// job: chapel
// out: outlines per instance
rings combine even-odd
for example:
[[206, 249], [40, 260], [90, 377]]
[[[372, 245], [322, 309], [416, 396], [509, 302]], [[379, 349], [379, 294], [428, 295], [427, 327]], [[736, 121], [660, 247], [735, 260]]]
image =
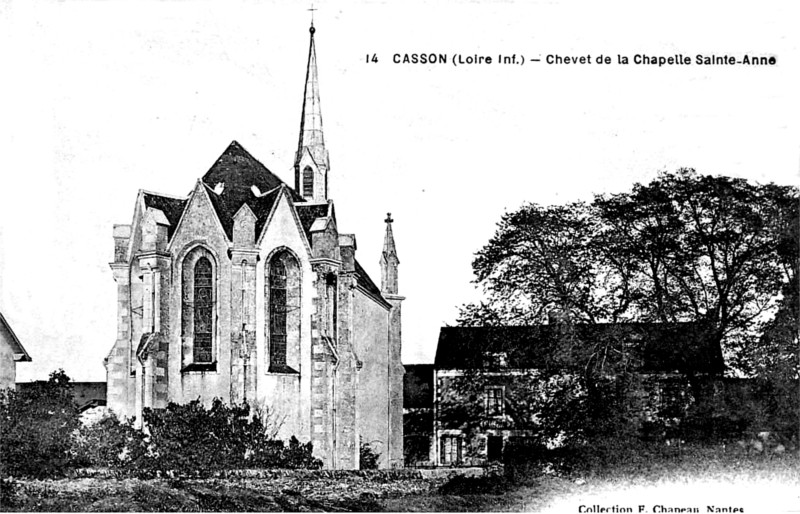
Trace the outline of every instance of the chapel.
[[402, 406], [404, 369], [401, 363], [401, 306], [404, 299], [398, 292], [398, 258], [389, 214], [386, 219], [383, 252], [374, 251], [382, 269], [379, 287], [356, 260], [356, 235], [339, 231], [334, 203], [328, 195], [331, 170], [323, 133], [315, 44], [312, 23], [297, 151], [295, 155], [293, 188], [281, 180], [234, 140], [185, 197], [139, 190], [131, 225], [114, 225], [114, 262], [110, 264], [118, 292], [117, 338], [105, 361], [107, 373], [107, 406], [120, 416], [141, 419], [142, 410], [200, 399], [207, 407], [216, 398], [266, 411], [284, 441], [291, 436], [313, 443], [315, 455], [330, 469], [358, 469], [360, 444], [369, 444], [383, 468], [403, 466]]

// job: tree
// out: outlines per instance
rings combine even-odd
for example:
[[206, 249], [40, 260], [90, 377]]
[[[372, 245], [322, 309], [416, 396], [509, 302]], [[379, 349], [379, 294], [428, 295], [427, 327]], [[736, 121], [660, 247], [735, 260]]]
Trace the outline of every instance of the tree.
[[597, 196], [590, 206], [582, 203], [544, 207], [532, 203], [502, 217], [495, 236], [477, 253], [473, 266], [477, 284], [487, 293], [484, 302], [462, 307], [459, 324], [536, 324], [546, 320], [548, 313], [567, 317], [574, 323], [657, 322], [704, 322], [713, 327], [715, 340], [723, 345], [731, 367], [754, 375], [759, 367], [750, 351], [781, 310], [778, 322], [785, 328], [797, 323], [797, 299], [798, 193], [797, 187], [753, 184], [741, 179], [698, 175], [694, 170], [683, 169], [673, 173], [662, 173], [647, 185], [635, 184], [630, 192]]
[[466, 306], [462, 311], [460, 322], [464, 324], [483, 324], [487, 321], [501, 321], [505, 324], [521, 325], [544, 321], [548, 314], [556, 311], [585, 322], [595, 322], [604, 318], [616, 307], [611, 304], [615, 298], [602, 293], [602, 285], [609, 277], [601, 275], [603, 260], [594, 241], [600, 232], [596, 214], [591, 207], [579, 202], [562, 206], [543, 207], [536, 204], [527, 204], [518, 211], [504, 215], [494, 236], [487, 245], [478, 252], [473, 264], [476, 280], [488, 296], [488, 303]]
[[[580, 405], [584, 413], [596, 412], [593, 397], [602, 404], [620, 391], [603, 383], [611, 371], [624, 385], [632, 356], [625, 350], [625, 337], [612, 331], [602, 340], [579, 337], [571, 326], [626, 322], [692, 322], [709, 328], [714, 342], [722, 346], [728, 366], [735, 372], [763, 376], [779, 361], [789, 376], [797, 377], [798, 275], [798, 189], [787, 186], [753, 184], [741, 179], [700, 175], [690, 168], [660, 174], [648, 184], [635, 184], [629, 192], [596, 196], [591, 204], [579, 203], [546, 207], [530, 204], [503, 216], [493, 237], [477, 254], [473, 264], [476, 284], [486, 293], [483, 302], [462, 306], [458, 322], [465, 326], [536, 325], [548, 319], [564, 327], [559, 342], [549, 350], [582, 370], [581, 385], [586, 394]], [[575, 411], [575, 396], [554, 397], [549, 406], [553, 420]], [[472, 376], [470, 387], [480, 387], [481, 380]], [[474, 412], [460, 413], [477, 419]]]
[[[741, 179], [700, 175], [689, 168], [673, 173], [663, 173], [647, 185], [635, 184], [631, 192], [596, 197], [594, 202], [604, 226], [603, 244], [614, 259], [628, 258], [633, 265], [630, 269], [635, 319], [650, 321], [700, 321], [710, 323], [714, 328], [716, 341], [724, 345], [730, 366], [751, 374], [756, 364], [748, 355], [747, 348], [758, 338], [764, 320], [774, 317], [777, 310], [776, 298], [784, 285], [792, 283], [791, 270], [779, 248], [790, 247], [791, 232], [787, 232], [787, 221], [796, 215], [798, 193], [795, 187], [753, 184]], [[793, 248], [797, 247], [796, 230]]]

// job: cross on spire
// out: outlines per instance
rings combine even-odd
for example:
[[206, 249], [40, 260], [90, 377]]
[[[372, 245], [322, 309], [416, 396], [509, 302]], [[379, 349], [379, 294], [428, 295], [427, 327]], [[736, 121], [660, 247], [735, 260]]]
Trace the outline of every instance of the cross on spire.
[[[309, 51], [299, 136], [298, 147], [295, 159], [295, 188], [304, 198], [323, 203], [328, 197], [328, 184], [327, 179], [329, 167], [328, 153], [325, 147], [322, 126], [322, 121], [316, 59], [315, 42], [313, 20], [310, 30]], [[312, 7], [310, 11], [316, 10]]]
[[399, 260], [396, 249], [392, 228], [392, 224], [393, 220], [389, 212], [385, 220], [386, 228], [383, 250], [380, 261], [381, 269], [381, 293], [397, 295], [398, 291], [398, 268]]
[[313, 3], [312, 1], [311, 6], [311, 7], [307, 10], [311, 12], [311, 31], [313, 34], [314, 28], [314, 12], [319, 9], [314, 8]]

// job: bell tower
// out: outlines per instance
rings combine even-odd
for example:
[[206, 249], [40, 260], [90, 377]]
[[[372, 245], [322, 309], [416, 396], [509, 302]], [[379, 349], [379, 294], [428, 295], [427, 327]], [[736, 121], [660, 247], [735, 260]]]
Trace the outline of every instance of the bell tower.
[[310, 30], [310, 43], [300, 128], [299, 141], [294, 164], [295, 172], [295, 190], [306, 200], [314, 202], [326, 202], [328, 198], [328, 180], [329, 162], [328, 153], [325, 147], [323, 132], [314, 37], [316, 30], [312, 23]]

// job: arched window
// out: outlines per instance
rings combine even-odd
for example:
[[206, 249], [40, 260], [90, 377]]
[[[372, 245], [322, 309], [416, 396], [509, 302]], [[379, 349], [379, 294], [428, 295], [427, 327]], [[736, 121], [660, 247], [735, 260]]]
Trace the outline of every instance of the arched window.
[[268, 371], [279, 373], [295, 373], [299, 366], [300, 314], [300, 295], [299, 266], [295, 258], [288, 252], [284, 250], [276, 254], [269, 263], [267, 284], [268, 292], [268, 326], [269, 362]]
[[206, 371], [215, 369], [215, 339], [216, 309], [215, 304], [217, 296], [216, 285], [216, 259], [206, 247], [198, 246], [190, 251], [182, 261], [181, 286], [182, 307], [181, 312], [181, 333], [182, 337], [181, 360], [183, 371]]
[[202, 257], [195, 262], [194, 275], [194, 332], [193, 357], [195, 363], [212, 363], [213, 319], [213, 275], [211, 263], [206, 257]]
[[314, 174], [312, 168], [307, 166], [303, 172], [303, 191], [302, 195], [305, 197], [312, 197], [314, 192]]

